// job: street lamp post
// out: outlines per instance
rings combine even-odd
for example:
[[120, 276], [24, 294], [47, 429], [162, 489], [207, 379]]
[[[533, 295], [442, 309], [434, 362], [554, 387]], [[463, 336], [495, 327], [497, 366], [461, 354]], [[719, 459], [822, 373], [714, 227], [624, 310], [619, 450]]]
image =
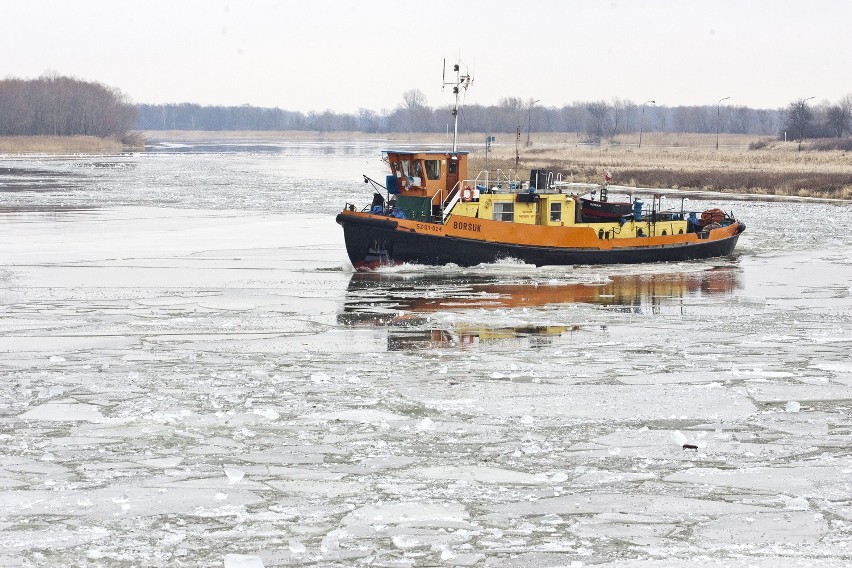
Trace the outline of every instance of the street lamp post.
[[535, 100], [530, 103], [528, 110], [528, 131], [527, 135], [526, 146], [529, 147], [530, 145], [530, 140], [531, 118], [531, 112], [532, 106], [538, 102], [540, 102], [540, 100]]
[[729, 97], [725, 97], [720, 99], [717, 103], [717, 113], [716, 128], [717, 132], [716, 141], [716, 149], [718, 152], [719, 146], [720, 120], [720, 106], [722, 101], [730, 99], [730, 95]]
[[802, 151], [801, 150], [802, 139], [804, 135], [805, 117], [805, 104], [807, 101], [816, 98], [813, 96], [801, 100], [800, 109], [800, 113], [799, 118], [801, 123], [799, 126], [799, 135], [798, 152]]
[[644, 115], [645, 105], [649, 103], [651, 104], [655, 104], [655, 100], [650, 100], [643, 103], [641, 109], [640, 125], [639, 142], [638, 147], [641, 148], [643, 128], [644, 122]]

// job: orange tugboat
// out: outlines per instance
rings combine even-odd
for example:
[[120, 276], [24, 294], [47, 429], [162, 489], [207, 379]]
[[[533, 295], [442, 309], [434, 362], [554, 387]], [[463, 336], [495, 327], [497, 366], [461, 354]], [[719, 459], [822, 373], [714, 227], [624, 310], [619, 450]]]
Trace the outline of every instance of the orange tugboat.
[[[694, 212], [660, 210], [661, 199], [654, 197], [649, 208], [642, 201], [608, 202], [608, 176], [596, 200], [572, 192], [582, 185], [567, 183], [550, 173], [533, 170], [529, 181], [522, 181], [512, 172], [498, 171], [494, 179], [485, 171], [475, 178], [468, 177], [468, 152], [457, 150], [454, 138], [452, 151], [425, 151], [387, 150], [382, 153], [391, 170], [383, 184], [364, 176], [375, 190], [372, 203], [362, 209], [348, 203], [335, 220], [343, 227], [346, 251], [355, 269], [369, 269], [384, 264], [406, 263], [471, 266], [512, 258], [536, 266], [551, 265], [641, 263], [711, 258], [731, 254], [746, 225], [719, 209]], [[469, 85], [469, 75], [459, 75], [457, 65], [456, 104], [453, 115], [457, 116], [459, 86]]]

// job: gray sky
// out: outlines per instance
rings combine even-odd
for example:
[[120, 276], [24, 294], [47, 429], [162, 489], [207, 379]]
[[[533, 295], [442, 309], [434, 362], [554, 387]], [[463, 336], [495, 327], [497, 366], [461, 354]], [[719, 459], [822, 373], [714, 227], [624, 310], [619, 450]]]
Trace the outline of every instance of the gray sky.
[[531, 98], [548, 107], [579, 101], [626, 99], [638, 104], [651, 99], [663, 105], [715, 104], [721, 97], [731, 97], [725, 104], [775, 109], [801, 97], [835, 102], [852, 91], [852, 3], [847, 0], [631, 0], [598, 1], [588, 0], [431, 0], [427, 2], [302, 0], [290, 2], [222, 0], [69, 1], [17, 0], [4, 4], [0, 36], [1, 72], [4, 77], [35, 78], [48, 71], [118, 87], [137, 103], [191, 102], [205, 104], [272, 106], [291, 110], [352, 112], [362, 107], [377, 111], [398, 106], [405, 91], [419, 88], [433, 107], [451, 103], [450, 91], [441, 92], [442, 59], [449, 65], [460, 58], [474, 73], [474, 83], [465, 101], [491, 105], [504, 97]]

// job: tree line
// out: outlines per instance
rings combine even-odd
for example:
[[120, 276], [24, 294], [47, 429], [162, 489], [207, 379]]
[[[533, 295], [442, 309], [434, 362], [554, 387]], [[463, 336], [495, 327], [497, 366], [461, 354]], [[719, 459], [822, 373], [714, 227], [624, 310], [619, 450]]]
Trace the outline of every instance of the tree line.
[[[632, 132], [715, 132], [772, 135], [777, 134], [782, 118], [782, 111], [747, 108], [743, 106], [723, 107], [718, 112], [715, 106], [682, 106], [676, 107], [640, 105], [624, 100], [580, 102], [558, 107], [535, 106], [532, 101], [512, 97], [501, 99], [497, 105], [469, 104], [459, 110], [460, 129], [469, 132], [500, 133], [531, 132], [580, 132], [586, 141], [594, 142]], [[331, 111], [306, 113], [249, 106], [203, 106], [189, 103], [153, 105], [139, 104], [139, 118], [135, 128], [143, 130], [299, 130], [323, 132], [340, 131], [359, 131], [369, 133], [441, 133], [452, 129], [452, 105], [430, 107], [421, 91], [413, 90], [403, 94], [402, 102], [395, 109], [378, 111], [362, 108], [355, 113], [338, 113]]]
[[[34, 80], [11, 78], [0, 81], [0, 135], [87, 135], [123, 138], [132, 130], [293, 130], [325, 132], [340, 131], [359, 131], [369, 133], [442, 133], [452, 128], [452, 105], [431, 107], [421, 91], [414, 89], [404, 92], [401, 101], [394, 109], [378, 111], [362, 108], [354, 113], [340, 113], [329, 110], [309, 113], [251, 106], [205, 106], [191, 103], [133, 105], [121, 91], [101, 84], [53, 74], [46, 74]], [[576, 102], [558, 107], [543, 107], [532, 99], [513, 97], [502, 98], [496, 105], [469, 104], [460, 110], [460, 127], [463, 131], [488, 133], [575, 132], [586, 142], [599, 142], [626, 133], [663, 132], [748, 134], [789, 139], [845, 137], [852, 133], [852, 93], [835, 103], [807, 104], [812, 99], [799, 99], [780, 109], [756, 109], [740, 105], [665, 106], [649, 101], [640, 104], [616, 97], [609, 101]]]
[[[577, 102], [559, 107], [537, 107], [534, 100], [515, 97], [502, 98], [497, 105], [466, 104], [460, 111], [460, 127], [467, 132], [497, 133], [534, 132], [576, 132], [587, 142], [599, 142], [625, 133], [656, 132], [749, 134], [790, 139], [844, 137], [852, 134], [852, 93], [835, 103], [826, 102], [813, 106], [807, 104], [809, 99], [793, 101], [787, 107], [779, 109], [756, 109], [740, 105], [711, 105], [673, 106], [657, 105], [650, 101], [640, 104], [617, 98], [607, 101]], [[249, 106], [204, 106], [193, 104], [140, 105], [136, 128], [143, 130], [296, 130], [325, 132], [338, 131], [358, 131], [370, 133], [441, 133], [452, 128], [451, 106], [430, 107], [421, 91], [411, 90], [403, 94], [401, 103], [395, 109], [379, 111], [362, 108], [356, 113], [316, 112], [307, 113]]]
[[785, 110], [783, 128], [780, 137], [789, 140], [801, 140], [807, 138], [842, 138], [852, 133], [852, 94], [848, 94], [836, 103], [824, 103], [812, 108], [807, 103], [808, 99], [802, 99], [789, 103]]
[[[586, 142], [599, 142], [625, 133], [660, 132], [747, 134], [778, 137], [784, 139], [844, 137], [852, 133], [852, 93], [836, 103], [825, 102], [815, 106], [808, 105], [806, 100], [798, 100], [781, 109], [756, 109], [740, 105], [711, 105], [673, 106], [657, 105], [650, 101], [640, 104], [617, 98], [607, 101], [577, 102], [559, 107], [537, 106], [533, 100], [514, 97], [502, 98], [497, 105], [469, 104], [460, 109], [460, 126], [463, 131], [488, 133], [575, 132]], [[452, 128], [452, 107], [448, 105], [432, 108], [421, 91], [411, 89], [403, 94], [401, 103], [395, 109], [379, 111], [362, 108], [355, 113], [317, 112], [307, 113], [249, 106], [204, 106], [193, 104], [140, 105], [136, 128], [143, 130], [296, 130], [324, 132], [339, 131], [358, 131], [370, 133], [442, 133]]]
[[29, 80], [10, 78], [0, 81], [0, 135], [57, 135], [61, 136], [84, 135], [106, 138], [123, 138], [136, 125], [137, 109], [121, 91], [101, 84], [53, 74], [45, 74], [37, 79]]

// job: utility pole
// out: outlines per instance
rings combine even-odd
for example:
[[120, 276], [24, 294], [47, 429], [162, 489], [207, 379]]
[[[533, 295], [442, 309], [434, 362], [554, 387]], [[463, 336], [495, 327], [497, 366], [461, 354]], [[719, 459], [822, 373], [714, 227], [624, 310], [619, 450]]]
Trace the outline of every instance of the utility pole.
[[540, 102], [540, 100], [535, 100], [530, 103], [528, 110], [528, 130], [527, 135], [526, 146], [529, 147], [530, 145], [530, 140], [531, 118], [531, 112], [532, 106], [538, 102]]
[[521, 135], [521, 126], [517, 126], [516, 143], [516, 171], [519, 167], [519, 146]]

